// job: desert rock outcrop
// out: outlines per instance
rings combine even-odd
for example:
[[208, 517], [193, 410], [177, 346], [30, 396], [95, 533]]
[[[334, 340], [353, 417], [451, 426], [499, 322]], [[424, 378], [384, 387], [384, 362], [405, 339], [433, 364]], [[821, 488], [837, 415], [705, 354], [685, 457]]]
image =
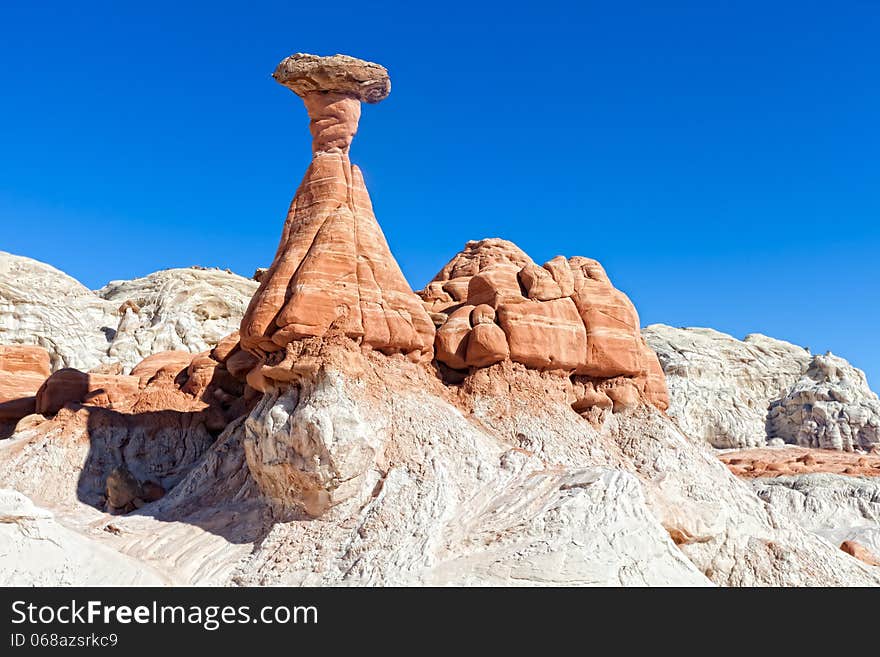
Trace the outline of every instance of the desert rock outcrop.
[[258, 286], [254, 281], [219, 269], [191, 268], [179, 268], [159, 271], [137, 279], [111, 282], [96, 292], [98, 296], [112, 303], [118, 314], [114, 335], [106, 348], [107, 360], [121, 363], [126, 371], [150, 355], [166, 351], [184, 351], [196, 353], [210, 349], [223, 338], [237, 329], [249, 301]]
[[572, 377], [573, 405], [580, 413], [601, 405], [618, 410], [635, 406], [641, 398], [663, 410], [668, 405], [664, 377], [656, 357], [641, 337], [638, 314], [626, 295], [614, 288], [600, 263], [584, 257], [557, 257], [540, 267], [512, 243], [494, 238], [468, 242], [463, 251], [455, 256], [419, 294], [438, 325], [435, 343], [435, 358], [453, 371], [486, 366], [509, 359], [529, 368], [561, 372]]
[[100, 364], [104, 359], [118, 321], [113, 305], [103, 299], [71, 277], [48, 265], [29, 258], [0, 252], [0, 345], [24, 344], [41, 346], [49, 352], [53, 370], [69, 367], [88, 370]]
[[880, 442], [880, 401], [868, 387], [864, 374], [844, 360], [831, 354], [813, 356], [807, 349], [758, 334], [749, 335], [742, 341], [709, 328], [675, 328], [657, 324], [646, 328], [642, 334], [658, 356], [669, 390], [670, 404], [668, 412], [686, 434], [706, 441], [718, 448], [738, 448], [763, 447], [771, 440], [811, 447], [848, 450], [869, 450]]
[[[41, 347], [24, 345], [0, 345], [0, 424], [12, 423], [36, 411], [36, 393], [50, 372], [50, 358], [48, 352]], [[0, 434], [6, 431], [0, 428]]]
[[262, 279], [241, 323], [241, 348], [264, 359], [296, 340], [337, 333], [360, 342], [364, 347], [387, 353], [403, 353], [416, 360], [431, 354], [434, 332], [433, 323], [405, 279], [376, 220], [360, 170], [349, 161], [349, 148], [358, 126], [362, 101], [379, 102], [391, 91], [386, 70], [380, 66], [345, 56], [321, 57], [297, 54], [281, 62], [273, 77], [301, 96], [310, 117], [313, 158], [291, 205], [275, 259]]
[[655, 352], [666, 376], [670, 401], [668, 413], [686, 434], [705, 441], [717, 448], [739, 448], [766, 446], [766, 415], [771, 402], [779, 398], [785, 389], [797, 381], [810, 359], [810, 354], [807, 350], [789, 343], [757, 334], [750, 335], [741, 341], [721, 332], [706, 328], [677, 328], [656, 324], [647, 327], [642, 334]]
[[48, 265], [25, 257], [0, 252], [0, 345], [36, 345], [48, 350], [52, 372], [67, 367], [87, 371], [119, 365], [125, 373], [146, 357], [160, 351], [181, 350], [195, 353], [211, 349], [222, 338], [237, 329], [249, 301], [257, 287], [255, 282], [222, 270], [197, 268], [163, 270], [131, 281], [113, 281], [94, 293], [71, 277]]
[[769, 439], [780, 438], [786, 442], [803, 446], [850, 451], [867, 450], [880, 446], [880, 399], [869, 389], [864, 373], [852, 366], [846, 361], [831, 354], [814, 356], [803, 375], [777, 400], [770, 405], [767, 424]]

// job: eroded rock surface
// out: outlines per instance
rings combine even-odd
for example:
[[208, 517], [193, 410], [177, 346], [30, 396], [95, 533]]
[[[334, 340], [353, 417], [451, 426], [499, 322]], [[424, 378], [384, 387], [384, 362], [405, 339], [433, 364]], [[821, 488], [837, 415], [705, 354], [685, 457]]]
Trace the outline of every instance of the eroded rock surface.
[[42, 347], [49, 353], [51, 370], [70, 368], [86, 371], [118, 367], [125, 372], [149, 355], [162, 351], [181, 350], [197, 353], [212, 348], [222, 338], [237, 329], [249, 301], [257, 287], [257, 283], [226, 271], [202, 268], [168, 269], [128, 281], [114, 281], [94, 293], [71, 277], [46, 264], [28, 258], [0, 252], [0, 345], [34, 345]]
[[44, 348], [49, 353], [53, 370], [68, 367], [89, 370], [102, 362], [118, 322], [114, 306], [101, 298], [71, 277], [48, 265], [26, 257], [0, 252], [0, 344], [9, 345], [17, 344], [36, 345]]
[[656, 324], [645, 328], [643, 335], [658, 357], [666, 377], [669, 394], [668, 413], [686, 434], [705, 441], [717, 448], [741, 448], [765, 446], [767, 441], [766, 422], [769, 405], [800, 377], [811, 357], [807, 350], [789, 343], [757, 334], [749, 335], [742, 341], [715, 330], [703, 328], [677, 328]]
[[847, 361], [831, 354], [814, 356], [803, 375], [777, 400], [770, 404], [767, 425], [769, 439], [780, 438], [786, 442], [803, 446], [849, 451], [880, 448], [880, 399], [868, 386], [864, 373], [850, 365]]
[[464, 250], [455, 256], [419, 294], [438, 326], [435, 344], [435, 359], [453, 371], [488, 366], [508, 359], [534, 369], [561, 372], [571, 377], [573, 405], [580, 413], [603, 407], [619, 411], [644, 401], [664, 410], [668, 404], [665, 380], [656, 357], [641, 337], [638, 314], [626, 295], [614, 288], [600, 263], [587, 258], [558, 256], [540, 267], [512, 243], [496, 238], [467, 242]]
[[669, 414], [687, 434], [721, 448], [763, 447], [771, 440], [811, 447], [845, 450], [869, 450], [880, 443], [880, 401], [868, 387], [864, 374], [844, 360], [831, 354], [813, 356], [806, 349], [758, 334], [749, 335], [742, 341], [720, 332], [704, 328], [674, 328], [660, 324], [647, 327], [642, 333], [657, 355], [666, 377], [670, 398]]
[[360, 170], [349, 161], [349, 147], [357, 129], [362, 100], [376, 102], [387, 95], [388, 81], [384, 67], [342, 56], [327, 58], [296, 55], [282, 62], [274, 77], [303, 97], [311, 122], [313, 159], [291, 205], [275, 259], [260, 284], [241, 323], [241, 344], [244, 350], [263, 358], [296, 340], [337, 332], [385, 354], [402, 353], [416, 360], [430, 356], [434, 335], [433, 324], [403, 275], [376, 220]]
[[138, 279], [111, 282], [96, 292], [100, 297], [112, 303], [119, 314], [113, 337], [106, 350], [108, 360], [121, 363], [126, 372], [149, 355], [165, 351], [184, 351], [196, 353], [210, 349], [223, 338], [237, 329], [249, 301], [257, 287], [256, 282], [220, 269], [187, 268], [163, 270]]
[[36, 411], [36, 393], [50, 372], [50, 357], [48, 352], [41, 347], [22, 345], [0, 345], [0, 436], [4, 437], [10, 425]]

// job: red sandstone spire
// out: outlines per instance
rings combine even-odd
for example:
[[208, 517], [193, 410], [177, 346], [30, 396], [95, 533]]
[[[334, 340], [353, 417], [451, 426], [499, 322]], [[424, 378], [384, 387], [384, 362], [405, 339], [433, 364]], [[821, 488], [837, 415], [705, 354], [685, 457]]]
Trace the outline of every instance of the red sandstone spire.
[[313, 159], [291, 205], [276, 255], [241, 323], [241, 345], [256, 355], [279, 350], [292, 340], [323, 335], [333, 328], [371, 348], [387, 353], [402, 352], [416, 358], [433, 351], [434, 327], [427, 313], [408, 284], [390, 250], [376, 219], [360, 170], [350, 162], [348, 152], [360, 118], [361, 102], [379, 103], [391, 91], [387, 71], [379, 65], [340, 55], [325, 57], [298, 54], [283, 60], [272, 77], [302, 97], [311, 120]]

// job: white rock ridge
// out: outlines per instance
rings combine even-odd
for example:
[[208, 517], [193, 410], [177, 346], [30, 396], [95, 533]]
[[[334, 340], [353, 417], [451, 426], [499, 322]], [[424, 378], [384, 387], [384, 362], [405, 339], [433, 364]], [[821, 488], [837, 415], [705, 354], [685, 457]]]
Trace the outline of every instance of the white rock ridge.
[[221, 338], [237, 329], [245, 309], [258, 284], [253, 281], [222, 270], [193, 268], [164, 270], [130, 281], [114, 281], [95, 293], [69, 276], [50, 266], [32, 259], [0, 252], [0, 344], [35, 344], [49, 350], [53, 371], [69, 366], [84, 371], [119, 362], [126, 373], [146, 356], [165, 350], [184, 350], [196, 353], [212, 348]]
[[770, 403], [781, 397], [784, 391], [798, 380], [811, 358], [809, 351], [795, 345], [754, 333], [741, 340], [709, 328], [675, 328], [656, 323], [643, 330], [643, 336], [657, 354], [666, 377], [670, 400], [669, 414], [687, 435], [704, 440], [716, 448], [743, 448], [764, 446], [767, 440], [766, 423]]
[[53, 371], [65, 367], [88, 370], [102, 363], [118, 323], [114, 305], [102, 299], [76, 280], [51, 266], [29, 258], [0, 252], [0, 344], [29, 344], [42, 346], [49, 352]]
[[868, 386], [864, 373], [850, 365], [847, 361], [831, 354], [814, 356], [806, 371], [785, 393], [782, 398], [771, 403], [768, 419], [768, 436], [806, 447], [852, 451], [857, 449], [869, 450], [880, 444], [880, 399]]
[[100, 297], [112, 303], [119, 311], [120, 316], [115, 334], [107, 350], [108, 357], [123, 364], [126, 371], [151, 354], [171, 350], [182, 350], [194, 353], [204, 351], [216, 345], [219, 340], [237, 330], [248, 304], [258, 285], [255, 281], [225, 271], [214, 269], [187, 268], [162, 270], [141, 278], [125, 281], [112, 281], [95, 293]]

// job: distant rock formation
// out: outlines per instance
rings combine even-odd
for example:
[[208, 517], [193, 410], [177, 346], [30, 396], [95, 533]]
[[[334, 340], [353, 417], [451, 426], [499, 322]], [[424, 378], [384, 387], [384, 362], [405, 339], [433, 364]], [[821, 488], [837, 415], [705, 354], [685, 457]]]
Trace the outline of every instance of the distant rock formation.
[[[36, 393], [50, 372], [50, 360], [49, 353], [41, 347], [24, 345], [0, 345], [0, 424], [13, 424], [36, 410]], [[4, 431], [0, 427], [1, 438]]]
[[540, 267], [511, 242], [495, 238], [469, 242], [438, 274], [420, 294], [438, 327], [435, 343], [435, 356], [438, 362], [454, 370], [483, 367], [509, 359], [533, 369], [559, 371], [572, 376], [573, 406], [579, 413], [596, 407], [618, 410], [635, 407], [641, 398], [663, 410], [668, 406], [665, 380], [656, 356], [641, 337], [638, 313], [626, 295], [614, 288], [600, 263], [587, 258], [558, 256]]
[[24, 344], [43, 347], [49, 354], [51, 369], [74, 368], [81, 371], [112, 368], [116, 363], [125, 373], [150, 354], [170, 350], [183, 350], [196, 353], [210, 349], [222, 338], [237, 329], [247, 305], [258, 285], [253, 281], [218, 269], [191, 268], [163, 270], [131, 281], [113, 281], [94, 293], [71, 277], [48, 265], [25, 257], [0, 252], [0, 345]]
[[0, 344], [25, 344], [41, 346], [49, 352], [52, 370], [69, 367], [87, 370], [99, 365], [104, 358], [118, 322], [113, 305], [104, 300], [76, 280], [51, 266], [26, 257], [0, 252]]
[[868, 386], [864, 373], [850, 365], [847, 361], [831, 354], [814, 356], [803, 375], [777, 400], [770, 404], [768, 419], [768, 439], [780, 438], [786, 442], [808, 447], [852, 451], [856, 449], [867, 450], [880, 446], [880, 399]]
[[159, 271], [137, 279], [110, 282], [98, 291], [97, 295], [111, 303], [119, 315], [112, 338], [106, 348], [107, 360], [121, 363], [126, 371], [152, 354], [172, 350], [180, 350], [196, 353], [210, 349], [224, 337], [237, 330], [247, 305], [257, 288], [256, 282], [221, 269], [191, 268], [180, 268]]
[[741, 341], [721, 332], [706, 328], [675, 328], [655, 323], [644, 330], [643, 335], [658, 357], [666, 378], [670, 399], [668, 413], [686, 434], [705, 441], [717, 448], [743, 448], [765, 446], [767, 441], [766, 422], [769, 405], [800, 377], [811, 357], [807, 350], [789, 343], [757, 334], [750, 335]]
[[[309, 113], [313, 158], [290, 208], [275, 259], [261, 281], [242, 321], [240, 333], [242, 348], [266, 361], [270, 354], [283, 351], [292, 341], [335, 333], [357, 340], [362, 346], [388, 354], [403, 353], [415, 361], [431, 355], [435, 327], [404, 277], [375, 218], [360, 170], [349, 161], [349, 148], [358, 126], [362, 102], [378, 103], [390, 93], [390, 81], [384, 67], [345, 56], [321, 57], [297, 54], [282, 61], [273, 77], [301, 96]], [[262, 368], [253, 378], [254, 385], [263, 388], [260, 376], [271, 376], [271, 368]]]
[[657, 354], [665, 375], [670, 395], [669, 414], [687, 434], [719, 448], [745, 448], [766, 446], [770, 440], [810, 447], [851, 451], [855, 449], [868, 451], [880, 445], [880, 401], [868, 386], [864, 374], [843, 359], [831, 354], [813, 356], [804, 348], [758, 334], [751, 334], [741, 341], [723, 333], [707, 328], [674, 328], [658, 324], [647, 327], [642, 334]]

